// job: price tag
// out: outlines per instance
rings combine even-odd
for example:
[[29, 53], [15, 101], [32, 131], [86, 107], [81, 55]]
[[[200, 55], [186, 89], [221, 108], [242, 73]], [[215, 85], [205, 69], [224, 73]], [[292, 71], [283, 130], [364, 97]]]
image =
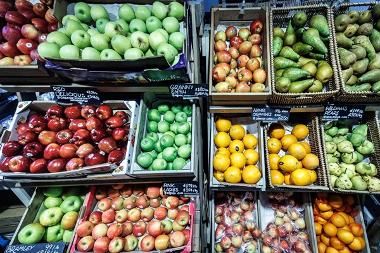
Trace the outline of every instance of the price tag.
[[173, 84], [169, 86], [170, 92], [172, 97], [181, 97], [184, 99], [188, 99], [200, 97], [207, 97], [208, 95], [208, 85], [206, 84]]
[[102, 101], [100, 95], [97, 90], [93, 89], [77, 87], [70, 87], [52, 86], [53, 91], [55, 96], [55, 98], [58, 102], [66, 104], [70, 103], [89, 104], [94, 104], [98, 105], [102, 103]]
[[323, 116], [323, 120], [332, 120], [357, 119], [362, 119], [365, 111], [365, 106], [359, 105], [350, 106], [344, 105], [329, 105], [325, 107], [324, 115]]
[[252, 116], [253, 120], [258, 121], [269, 122], [288, 121], [289, 119], [290, 112], [290, 108], [280, 107], [276, 107], [262, 106], [260, 107], [253, 107], [252, 110]]
[[185, 182], [179, 183], [175, 182], [177, 183], [163, 183], [163, 190], [165, 195], [199, 195], [198, 184], [195, 182]]
[[66, 244], [63, 242], [57, 242], [55, 243], [40, 243], [29, 245], [25, 245], [21, 244], [17, 245], [10, 245], [6, 248], [5, 253], [24, 253], [22, 252], [29, 253], [64, 253]]

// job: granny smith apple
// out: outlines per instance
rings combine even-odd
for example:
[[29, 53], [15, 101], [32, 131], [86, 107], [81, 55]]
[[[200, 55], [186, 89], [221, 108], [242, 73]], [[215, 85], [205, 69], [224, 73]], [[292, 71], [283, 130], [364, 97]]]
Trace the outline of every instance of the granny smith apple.
[[111, 49], [105, 49], [101, 51], [100, 56], [101, 60], [121, 60], [122, 58], [115, 50]]
[[122, 35], [116, 35], [111, 39], [111, 43], [112, 47], [118, 54], [123, 55], [127, 49], [131, 48], [131, 44], [130, 39], [129, 37], [126, 37]]
[[87, 24], [81, 23], [82, 26], [85, 32], [86, 31], [90, 28], [89, 27]]
[[62, 198], [58, 197], [47, 197], [44, 201], [44, 205], [46, 208], [59, 207], [62, 202], [63, 202]]
[[159, 140], [159, 137], [157, 133], [152, 132], [150, 133], [149, 133], [144, 137], [152, 139], [155, 143], [156, 142]]
[[87, 3], [81, 2], [79, 2], [75, 4], [74, 9], [75, 16], [81, 21], [87, 23], [91, 22], [92, 21], [91, 16], [91, 8]]
[[64, 45], [64, 46], [60, 48], [59, 53], [61, 58], [64, 59], [68, 59], [75, 60], [80, 59], [80, 51], [78, 47], [74, 45]]
[[183, 168], [186, 164], [187, 163], [186, 160], [180, 157], [177, 157], [173, 162], [173, 170], [179, 170], [183, 169]]
[[168, 111], [164, 114], [163, 118], [166, 122], [171, 123], [173, 123], [175, 119], [175, 115], [172, 111]]
[[100, 60], [100, 52], [95, 49], [96, 48], [91, 47], [87, 47], [82, 50], [81, 58], [84, 60]]
[[46, 209], [40, 214], [39, 220], [39, 223], [44, 226], [53, 226], [57, 224], [61, 221], [63, 214], [63, 213], [60, 207], [54, 207]]
[[177, 156], [177, 150], [173, 147], [168, 147], [163, 150], [163, 159], [168, 162], [170, 162], [174, 161]]
[[170, 44], [176, 48], [179, 51], [183, 49], [184, 42], [185, 40], [185, 36], [180, 32], [175, 32], [171, 34], [170, 33], [169, 40], [169, 44]]
[[156, 159], [158, 155], [158, 153], [154, 150], [147, 152], [146, 153], [150, 154], [153, 159]]
[[181, 3], [175, 2], [171, 2], [169, 5], [169, 7], [168, 16], [173, 17], [174, 17], [179, 21], [181, 21], [183, 19], [184, 15], [184, 7]]
[[183, 145], [187, 144], [187, 139], [186, 135], [182, 134], [177, 134], [175, 137], [175, 145], [179, 147], [183, 146]]
[[136, 8], [135, 13], [136, 18], [141, 20], [145, 22], [148, 17], [151, 16], [151, 12], [149, 8], [145, 6], [141, 5], [140, 5]]
[[63, 33], [58, 31], [53, 31], [47, 35], [46, 41], [48, 42], [55, 43], [60, 47], [64, 46], [65, 45], [71, 44], [69, 37], [65, 36], [67, 35]]
[[179, 125], [175, 122], [171, 124], [170, 127], [170, 131], [171, 131], [176, 134], [177, 134], [178, 130], [177, 132], [178, 126]]
[[169, 170], [173, 170], [173, 163], [172, 162], [168, 162], [167, 164], [167, 168], [165, 169]]
[[167, 43], [162, 43], [158, 46], [157, 51], [157, 55], [163, 55], [169, 64], [173, 63], [173, 62], [175, 58], [178, 54], [178, 52], [176, 48], [171, 45]]
[[147, 130], [150, 134], [150, 132], [157, 133], [158, 131], [158, 123], [154, 121], [149, 121], [147, 125]]
[[123, 32], [123, 27], [115, 22], [111, 21], [106, 24], [104, 33], [110, 38], [118, 34], [122, 34]]
[[70, 188], [65, 188], [65, 190], [62, 195], [62, 198], [65, 199], [70, 196], [81, 196], [79, 195], [83, 194], [83, 188], [81, 187], [68, 187]]
[[62, 195], [63, 189], [62, 187], [48, 187], [44, 189], [43, 194], [48, 197], [60, 197]]
[[44, 42], [40, 44], [39, 45], [37, 49], [39, 54], [42, 58], [60, 58], [59, 51], [60, 48], [59, 47], [56, 43]]
[[182, 112], [183, 111], [184, 112], [189, 116], [193, 115], [192, 114], [192, 107], [190, 105], [187, 105], [183, 106]]
[[159, 153], [162, 152], [163, 148], [160, 143], [161, 142], [156, 142], [154, 145], [154, 150]]
[[168, 104], [160, 104], [157, 108], [158, 111], [162, 114], [163, 114], [170, 110], [170, 108]]
[[161, 151], [157, 156], [156, 160], [157, 159], [160, 158], [158, 159], [163, 159], [163, 153]]
[[120, 18], [126, 21], [127, 22], [131, 22], [131, 20], [135, 19], [135, 14], [133, 8], [128, 4], [124, 4], [119, 8], [118, 13], [119, 18]]
[[168, 147], [172, 147], [174, 143], [174, 137], [170, 135], [166, 134], [165, 133], [162, 137], [161, 135], [160, 142], [160, 146], [164, 149]]
[[62, 236], [62, 241], [67, 243], [71, 242], [72, 237], [73, 239], [74, 231], [72, 230], [64, 230], [63, 237]]
[[143, 151], [147, 151], [148, 152], [154, 149], [154, 141], [150, 138], [145, 137], [145, 138], [142, 139], [140, 143], [140, 147]]
[[145, 57], [152, 57], [156, 55], [155, 50], [154, 52], [151, 48], [149, 49], [148, 50], [145, 54]]
[[166, 17], [162, 22], [163, 28], [170, 34], [176, 32], [178, 32], [180, 27], [179, 23], [177, 19], [173, 17]]
[[104, 18], [99, 18], [101, 19], [96, 20], [96, 28], [100, 33], [104, 33], [106, 24], [110, 21], [109, 20]]
[[175, 121], [180, 123], [183, 122], [187, 122], [187, 119], [188, 117], [186, 113], [181, 111], [182, 112], [178, 112], [175, 116]]
[[153, 161], [152, 165], [152, 169], [155, 170], [165, 170], [167, 166], [167, 162], [163, 159], [161, 158], [157, 158]]
[[145, 22], [139, 19], [134, 19], [130, 22], [129, 27], [129, 29], [131, 33], [138, 31], [145, 32], [143, 33], [147, 32], [147, 30]]
[[91, 6], [90, 14], [93, 21], [96, 21], [101, 18], [108, 19], [109, 19], [109, 16], [107, 10], [103, 7], [105, 6], [99, 5], [98, 4], [96, 5]]
[[20, 243], [23, 244], [34, 244], [40, 242], [43, 237], [44, 233], [45, 233], [45, 229], [41, 224], [37, 223], [31, 223], [22, 228], [18, 234], [17, 238]]
[[167, 42], [169, 38], [169, 35], [167, 31], [161, 28], [156, 30], [161, 33], [165, 36]]
[[140, 153], [137, 157], [137, 162], [141, 167], [146, 168], [147, 168], [152, 164], [153, 160], [152, 156], [149, 153], [143, 152], [144, 153]]
[[91, 45], [90, 40], [90, 36], [87, 32], [80, 30], [76, 30], [71, 36], [71, 41], [73, 44], [74, 45], [81, 49], [83, 49], [90, 46]]
[[82, 204], [82, 199], [78, 196], [70, 196], [66, 198], [65, 199], [60, 206], [61, 209], [63, 213], [68, 213], [66, 212], [74, 211], [78, 212]]
[[114, 22], [122, 27], [122, 32], [121, 34], [125, 36], [127, 35], [129, 31], [129, 27], [128, 23], [124, 20], [123, 19], [119, 19]]
[[172, 111], [176, 114], [177, 113], [181, 111], [182, 111], [182, 105], [172, 105], [171, 110]]
[[148, 120], [153, 121], [160, 122], [161, 118], [160, 112], [156, 109], [150, 109], [147, 114], [147, 116]]
[[164, 133], [168, 131], [169, 131], [170, 126], [168, 122], [164, 121], [162, 121], [158, 123], [158, 129], [159, 133]]
[[190, 131], [190, 126], [189, 122], [181, 122], [183, 123], [178, 123], [177, 132], [183, 134], [188, 134]]
[[149, 48], [149, 36], [145, 33], [140, 31], [136, 31], [131, 34], [131, 43], [132, 47], [137, 48], [144, 52], [146, 52]]
[[61, 223], [61, 227], [66, 230], [69, 230], [74, 229], [78, 216], [78, 212], [74, 211], [70, 211], [66, 213], [65, 213], [62, 218]]
[[57, 225], [48, 227], [46, 230], [46, 233], [44, 237], [47, 243], [48, 242], [57, 242], [62, 240], [63, 238], [64, 230], [59, 224]]
[[91, 35], [90, 42], [92, 46], [92, 47], [99, 51], [101, 51], [105, 49], [109, 48], [109, 38], [107, 35], [103, 34], [96, 34], [92, 36]]
[[168, 6], [158, 1], [155, 1], [152, 6], [152, 14], [159, 19], [162, 20], [167, 16], [169, 10]]
[[124, 59], [129, 60], [136, 60], [141, 58], [145, 55], [144, 54], [140, 49], [136, 48], [129, 48], [131, 49], [127, 49], [124, 54]]
[[91, 29], [87, 30], [87, 33], [91, 36], [96, 35], [94, 34], [99, 34], [99, 31], [98, 30], [94, 28], [89, 28]]
[[183, 145], [179, 147], [178, 152], [178, 156], [185, 159], [189, 158], [191, 154], [191, 145], [189, 144], [185, 144], [187, 145]]
[[173, 137], [174, 139], [176, 134], [175, 133], [171, 131], [167, 131], [166, 133], [165, 131], [165, 135], [169, 135]]
[[192, 137], [191, 132], [189, 132], [186, 137], [187, 137], [187, 144], [191, 144], [192, 142]]
[[162, 28], [162, 23], [157, 17], [153, 16], [149, 17], [148, 17], [146, 21], [146, 27], [148, 32], [151, 33], [156, 30]]
[[77, 30], [85, 30], [81, 24], [80, 22], [77, 22], [73, 20], [68, 20], [65, 26], [65, 31], [67, 36], [71, 37], [72, 33], [76, 31]]
[[72, 20], [77, 22], [81, 22], [80, 21], [76, 16], [72, 15], [65, 15], [62, 19], [62, 24], [65, 26], [68, 20]]

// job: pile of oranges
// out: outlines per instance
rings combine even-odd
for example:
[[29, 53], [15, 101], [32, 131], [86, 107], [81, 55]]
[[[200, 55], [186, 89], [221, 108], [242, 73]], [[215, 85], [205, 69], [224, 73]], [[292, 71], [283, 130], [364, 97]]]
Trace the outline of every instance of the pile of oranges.
[[215, 123], [217, 133], [214, 137], [214, 142], [217, 149], [214, 156], [213, 160], [214, 176], [219, 182], [236, 183], [256, 184], [262, 176], [260, 171], [256, 165], [259, 160], [259, 155], [256, 149], [258, 142], [257, 137], [253, 134], [247, 133], [244, 127], [237, 124], [233, 126], [230, 120], [220, 118]]
[[354, 217], [356, 217], [358, 213], [354, 197], [350, 195], [345, 195], [343, 199], [340, 195], [334, 194], [329, 194], [319, 193], [315, 199], [313, 208], [315, 231], [317, 236], [318, 246], [318, 253], [342, 253], [359, 252], [365, 248], [365, 241], [363, 236], [364, 232], [362, 225], [358, 223], [356, 223]]
[[269, 160], [271, 181], [273, 185], [284, 185], [282, 184], [304, 186], [312, 184], [317, 180], [317, 176], [315, 169], [319, 167], [319, 160], [317, 156], [311, 153], [311, 149], [309, 143], [305, 140], [309, 134], [309, 130], [307, 126], [303, 124], [297, 124], [293, 126], [291, 133], [287, 134], [284, 126], [278, 123], [275, 123], [270, 126], [268, 134], [270, 138], [267, 141], [267, 147], [269, 154]]

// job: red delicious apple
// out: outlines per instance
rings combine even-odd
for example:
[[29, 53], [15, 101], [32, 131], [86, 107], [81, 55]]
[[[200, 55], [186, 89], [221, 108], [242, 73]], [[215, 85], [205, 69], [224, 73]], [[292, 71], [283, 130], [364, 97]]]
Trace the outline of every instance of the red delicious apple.
[[170, 239], [170, 244], [173, 248], [180, 247], [184, 245], [186, 239], [184, 234], [180, 231], [176, 231], [169, 235]]
[[257, 33], [257, 34], [261, 33], [261, 32], [263, 28], [263, 23], [259, 20], [255, 20], [251, 22], [250, 27], [250, 32], [253, 33]]
[[130, 196], [124, 199], [123, 206], [124, 204], [124, 208], [128, 209], [128, 210], [133, 208], [137, 205], [135, 204], [136, 200], [136, 197], [132, 195], [133, 196]]
[[148, 208], [143, 209], [141, 213], [141, 219], [146, 222], [151, 221], [154, 215], [154, 209], [150, 207], [146, 207]]
[[34, 12], [32, 11], [34, 10], [26, 10], [22, 11], [18, 11], [28, 20], [30, 20], [36, 16]]
[[81, 116], [86, 119], [91, 117], [95, 115], [96, 107], [92, 105], [84, 105], [81, 109]]
[[159, 207], [155, 209], [154, 216], [157, 220], [164, 220], [167, 216], [167, 209], [164, 207]]
[[105, 163], [106, 161], [106, 157], [98, 152], [95, 153], [92, 153], [85, 157], [85, 164], [88, 166], [90, 166]]
[[20, 54], [20, 53], [17, 48], [16, 45], [9, 42], [5, 42], [1, 44], [0, 45], [0, 52], [4, 55], [8, 57], [12, 57], [12, 58]]
[[142, 221], [139, 221], [133, 225], [132, 232], [134, 236], [139, 237], [145, 234], [146, 230], [146, 223]]
[[84, 144], [83, 144], [77, 149], [76, 154], [78, 157], [83, 158], [90, 154], [94, 152], [94, 148], [91, 144], [87, 143], [86, 143]]
[[22, 146], [19, 142], [15, 141], [7, 141], [3, 146], [2, 150], [2, 154], [7, 157], [18, 155], [21, 151], [23, 147]]
[[21, 26], [27, 22], [26, 18], [23, 15], [16, 11], [12, 11], [10, 10], [6, 12], [5, 17], [6, 21], [9, 23]]
[[36, 117], [31, 117], [28, 122], [28, 125], [31, 130], [36, 133], [40, 133], [42, 131], [46, 129], [47, 125], [47, 121], [42, 116], [38, 115], [34, 116]]
[[54, 15], [53, 14], [53, 9], [50, 8], [46, 11], [45, 16], [45, 20], [50, 23], [57, 23], [58, 21]]
[[86, 124], [85, 126], [86, 121], [83, 119], [75, 119], [71, 120], [71, 121], [69, 125], [69, 129], [72, 131], [76, 131], [80, 129], [86, 129]]
[[47, 170], [52, 173], [56, 172], [60, 172], [64, 170], [65, 169], [66, 161], [64, 159], [60, 158], [52, 160], [48, 163]]
[[11, 9], [12, 9], [12, 4], [10, 2], [4, 1], [0, 1], [0, 17], [4, 18], [7, 11]]
[[90, 214], [89, 219], [89, 221], [95, 225], [99, 224], [100, 222], [101, 224], [101, 218], [102, 212], [100, 211], [94, 211]]
[[122, 236], [124, 237], [129, 235], [132, 234], [133, 229], [133, 225], [132, 223], [127, 221], [128, 222], [124, 222], [123, 225], [123, 229]]
[[37, 49], [38, 44], [34, 41], [30, 39], [19, 39], [16, 45], [18, 50], [24, 54], [29, 55], [32, 50]]
[[73, 158], [69, 160], [66, 164], [66, 170], [69, 171], [76, 170], [82, 168], [84, 165], [84, 160], [81, 158]]
[[98, 107], [95, 112], [96, 117], [97, 117], [101, 120], [106, 120], [112, 116], [112, 110], [110, 106], [102, 104], [103, 105], [98, 106]]
[[33, 8], [33, 4], [30, 2], [26, 0], [16, 0], [15, 3], [15, 8], [19, 11], [21, 12], [27, 10], [32, 10]]
[[60, 149], [59, 153], [60, 157], [67, 159], [70, 159], [76, 156], [76, 152], [78, 148], [73, 144], [65, 144], [61, 146]]
[[83, 237], [91, 235], [92, 231], [95, 225], [88, 221], [84, 221], [80, 223], [76, 229], [76, 232], [79, 237]]
[[38, 42], [40, 43], [45, 42], [47, 38], [47, 34], [40, 34], [38, 37]]
[[104, 129], [93, 129], [90, 134], [91, 134], [91, 138], [94, 142], [98, 142], [102, 140], [106, 135], [106, 133]]
[[123, 222], [127, 221], [128, 217], [128, 211], [126, 209], [122, 209], [116, 212], [115, 221], [119, 223], [123, 223]]
[[58, 23], [49, 23], [48, 26], [48, 31], [49, 33], [54, 31], [58, 30]]
[[117, 238], [112, 239], [109, 245], [108, 249], [110, 253], [117, 253], [122, 251], [124, 247], [124, 239], [120, 237], [115, 237]]
[[31, 22], [41, 33], [47, 33], [48, 31], [47, 27], [48, 25], [48, 24], [44, 19], [38, 18], [33, 18], [32, 17]]
[[112, 135], [113, 139], [117, 141], [127, 141], [128, 137], [128, 135], [129, 131], [127, 129], [123, 128], [115, 128], [114, 130], [113, 128]]
[[23, 155], [30, 158], [35, 158], [40, 157], [44, 149], [43, 145], [41, 143], [37, 142], [30, 142], [25, 145], [23, 149]]
[[51, 143], [55, 143], [56, 141], [56, 133], [52, 131], [48, 131], [44, 130], [38, 136], [38, 140], [41, 144], [46, 145], [50, 144]]
[[67, 128], [67, 121], [63, 118], [55, 117], [48, 120], [48, 125], [47, 125], [50, 130], [57, 132]]
[[112, 223], [115, 219], [116, 214], [114, 210], [113, 209], [109, 209], [105, 211], [102, 214], [102, 222], [108, 224], [108, 223]]
[[110, 225], [107, 231], [107, 238], [108, 236], [111, 240], [112, 239], [121, 235], [123, 231], [123, 228], [121, 223], [114, 223]]
[[108, 248], [110, 241], [111, 240], [107, 237], [103, 237], [96, 239], [96, 240], [94, 244], [94, 253], [104, 253], [108, 252]]
[[111, 208], [115, 210], [115, 211], [119, 211], [119, 210], [123, 209], [123, 203], [124, 199], [120, 196], [117, 197], [112, 199]]
[[73, 133], [70, 130], [66, 129], [64, 130], [62, 130], [57, 133], [55, 139], [56, 137], [56, 142], [59, 144], [64, 144], [69, 143], [69, 142], [72, 138], [73, 137]]
[[44, 155], [43, 155], [45, 159], [49, 160], [60, 157], [60, 145], [59, 145], [55, 143], [52, 143], [46, 146], [44, 151]]
[[26, 172], [29, 168], [31, 162], [29, 158], [22, 156], [15, 156], [9, 160], [9, 164], [8, 166], [10, 171], [13, 172]]
[[37, 136], [34, 132], [30, 131], [26, 131], [25, 133], [21, 134], [18, 136], [18, 140], [19, 144], [23, 145], [27, 145], [26, 144], [37, 140]]
[[92, 250], [93, 249], [95, 240], [94, 239], [92, 236], [85, 236], [78, 241], [77, 245], [77, 249], [81, 252], [88, 252]]
[[124, 124], [128, 122], [129, 118], [128, 114], [124, 111], [116, 111], [113, 116], [118, 117], [122, 119], [123, 123]]
[[17, 42], [21, 37], [21, 33], [20, 29], [16, 26], [13, 26], [7, 25], [2, 28], [2, 35], [4, 39], [12, 44], [18, 43]]
[[112, 129], [122, 127], [123, 125], [123, 119], [121, 117], [115, 116], [111, 116], [113, 117], [108, 118], [105, 123], [107, 127]]
[[46, 116], [49, 118], [62, 118], [64, 109], [63, 108], [62, 106], [55, 104], [51, 106], [50, 106], [46, 112]]
[[149, 235], [145, 235], [139, 242], [139, 248], [144, 251], [151, 251], [153, 250], [155, 245], [154, 242], [155, 240], [153, 236]]
[[103, 125], [102, 121], [95, 117], [96, 116], [91, 116], [86, 119], [86, 125], [85, 123], [87, 130], [89, 130], [90, 131], [94, 129], [102, 128], [103, 126]]
[[81, 107], [78, 105], [72, 105], [74, 106], [69, 106], [64, 109], [64, 114], [65, 114], [67, 118], [72, 119], [77, 119], [81, 117]]
[[5, 172], [9, 172], [9, 161], [13, 158], [11, 157], [7, 157], [1, 161], [0, 164], [0, 171]]
[[132, 222], [138, 222], [136, 221], [140, 220], [141, 211], [137, 208], [135, 208], [131, 209], [128, 213], [128, 220]]
[[119, 150], [114, 150], [109, 153], [107, 161], [110, 163], [113, 163], [118, 164], [124, 159], [125, 155], [125, 153], [123, 151]]
[[240, 45], [243, 41], [239, 36], [235, 36], [231, 38], [230, 41], [230, 46], [235, 48], [238, 49]]
[[100, 150], [106, 153], [109, 153], [117, 148], [117, 145], [114, 139], [110, 137], [108, 137], [101, 140], [98, 145], [99, 150]]
[[74, 143], [76, 145], [82, 145], [86, 143], [90, 140], [91, 136], [90, 132], [86, 129], [78, 129], [74, 134], [70, 142]]
[[17, 134], [19, 135], [25, 133], [26, 131], [30, 131], [30, 130], [27, 123], [19, 123], [16, 130], [17, 130]]
[[33, 8], [33, 12], [38, 16], [42, 18], [45, 18], [45, 15], [48, 8], [47, 7], [47, 6], [41, 3], [38, 3], [34, 4]]

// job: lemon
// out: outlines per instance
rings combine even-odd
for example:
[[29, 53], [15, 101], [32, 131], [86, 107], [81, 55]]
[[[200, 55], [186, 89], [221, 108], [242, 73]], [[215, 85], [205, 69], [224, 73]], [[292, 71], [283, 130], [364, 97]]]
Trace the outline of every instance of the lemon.
[[218, 119], [215, 123], [216, 128], [218, 132], [228, 132], [230, 130], [231, 126], [231, 121], [226, 119]]
[[244, 147], [247, 149], [255, 149], [257, 145], [258, 141], [255, 135], [251, 134], [246, 134], [243, 138]]
[[308, 136], [309, 132], [309, 130], [307, 126], [303, 124], [298, 124], [294, 126], [291, 133], [299, 140], [303, 140], [304, 139]]
[[231, 162], [231, 166], [233, 166], [241, 169], [245, 166], [246, 162], [246, 158], [243, 153], [237, 152], [232, 154], [231, 154], [230, 158]]
[[273, 185], [281, 185], [283, 184], [285, 179], [283, 174], [278, 170], [270, 170], [271, 181]]
[[223, 147], [222, 147], [218, 149], [217, 148], [216, 154], [223, 154], [229, 156], [230, 156], [230, 153], [228, 149]]
[[220, 171], [214, 171], [214, 172], [213, 174], [217, 181], [222, 182], [224, 181], [224, 173]]
[[275, 138], [269, 138], [267, 142], [268, 150], [269, 153], [272, 154], [276, 154], [281, 150], [282, 146], [281, 141]]
[[280, 169], [287, 172], [291, 172], [297, 169], [297, 165], [298, 167], [300, 162], [294, 157], [290, 155], [286, 155], [282, 157], [279, 160], [278, 164]]
[[293, 144], [297, 142], [297, 138], [293, 135], [292, 134], [288, 134], [284, 135], [281, 139], [282, 149], [287, 150], [291, 144]]
[[241, 180], [241, 170], [239, 168], [232, 166], [231, 165], [224, 173], [224, 178], [226, 182], [231, 183], [239, 183]]
[[278, 139], [280, 139], [285, 135], [285, 131], [284, 127], [281, 124], [275, 123], [271, 125], [269, 129], [269, 133], [270, 137]]
[[230, 166], [230, 158], [228, 156], [221, 154], [216, 154], [214, 157], [213, 162], [213, 166], [215, 170], [223, 172]]
[[301, 160], [305, 157], [307, 153], [305, 147], [300, 143], [294, 143], [290, 145], [287, 151], [288, 151], [288, 153], [296, 158], [296, 159]]
[[237, 152], [243, 152], [244, 148], [244, 145], [242, 141], [240, 140], [235, 140], [231, 141], [231, 142], [229, 146], [229, 151], [231, 154]]
[[250, 184], [255, 184], [260, 180], [262, 175], [261, 174], [260, 170], [256, 167], [258, 166], [251, 165], [249, 165], [245, 167], [242, 172], [242, 178], [245, 183]]
[[246, 165], [254, 165], [258, 162], [259, 158], [259, 155], [257, 151], [252, 149], [246, 149], [243, 153], [247, 160], [246, 161]]
[[295, 185], [302, 186], [310, 185], [312, 183], [310, 174], [307, 169], [297, 169], [291, 173], [291, 180]]
[[224, 147], [225, 148], [229, 146], [231, 141], [231, 139], [229, 135], [227, 133], [223, 132], [219, 132], [215, 135], [214, 140], [215, 145], [219, 148], [222, 147]]
[[269, 161], [270, 169], [278, 170], [279, 168], [278, 163], [281, 157], [277, 154], [269, 154]]
[[233, 140], [242, 140], [246, 133], [245, 129], [240, 125], [232, 125], [229, 132], [230, 135]]

